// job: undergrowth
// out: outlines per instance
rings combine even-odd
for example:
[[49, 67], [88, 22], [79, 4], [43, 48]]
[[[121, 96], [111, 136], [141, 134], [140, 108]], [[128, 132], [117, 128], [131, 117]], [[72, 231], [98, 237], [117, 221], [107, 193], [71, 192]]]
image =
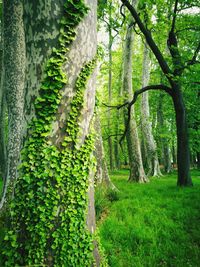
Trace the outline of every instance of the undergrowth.
[[[112, 180], [119, 190], [118, 197], [118, 201], [111, 202], [107, 201], [106, 211], [107, 210], [106, 216], [99, 220], [98, 226], [100, 231], [100, 235], [101, 241], [107, 255], [109, 267], [142, 267], [165, 266], [177, 267], [190, 266], [195, 267], [199, 266], [200, 257], [200, 181], [199, 172], [195, 171], [192, 172], [194, 187], [186, 188], [178, 188], [176, 185], [176, 173], [159, 178], [151, 179], [151, 183], [143, 184], [127, 183], [128, 171], [118, 171], [111, 175]], [[97, 193], [95, 201], [99, 202]]]

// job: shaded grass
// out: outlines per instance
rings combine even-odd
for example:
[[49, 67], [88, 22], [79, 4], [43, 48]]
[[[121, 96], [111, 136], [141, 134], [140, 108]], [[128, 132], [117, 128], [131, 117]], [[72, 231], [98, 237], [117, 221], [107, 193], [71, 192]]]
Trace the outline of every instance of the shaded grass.
[[127, 182], [128, 176], [128, 171], [118, 171], [111, 175], [112, 180], [119, 190], [119, 200], [113, 202], [108, 206], [109, 212], [107, 216], [99, 225], [101, 241], [107, 255], [109, 266], [114, 267], [172, 266], [177, 267], [193, 266], [196, 267], [200, 266], [200, 179], [198, 171], [191, 172], [195, 186], [191, 188], [180, 188], [176, 187], [176, 173], [160, 178], [151, 179], [151, 182], [147, 184], [136, 184]]

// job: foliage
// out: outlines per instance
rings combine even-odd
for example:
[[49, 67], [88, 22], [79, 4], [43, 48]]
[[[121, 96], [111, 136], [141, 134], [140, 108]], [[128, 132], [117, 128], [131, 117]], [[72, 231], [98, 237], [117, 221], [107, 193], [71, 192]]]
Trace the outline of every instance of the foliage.
[[71, 110], [68, 118], [66, 122], [66, 136], [59, 149], [52, 142], [50, 138], [51, 132], [51, 126], [56, 114], [61, 97], [60, 91], [67, 82], [67, 77], [61, 68], [67, 59], [67, 53], [76, 35], [75, 29], [82, 19], [88, 10], [83, 1], [67, 0], [64, 6], [65, 15], [61, 20], [61, 24], [59, 42], [58, 48], [54, 48], [51, 56], [46, 65], [45, 72], [45, 77], [41, 85], [39, 96], [35, 101], [35, 112], [36, 116], [29, 126], [28, 137], [21, 154], [21, 164], [19, 170], [19, 177], [15, 186], [15, 197], [11, 202], [10, 215], [11, 220], [8, 226], [7, 234], [5, 235], [3, 248], [4, 262], [4, 266], [26, 265], [55, 266], [90, 266], [92, 259], [92, 238], [86, 226], [86, 222], [88, 179], [89, 172], [94, 165], [91, 155], [93, 148], [93, 138], [91, 134], [87, 136], [84, 143], [79, 147], [78, 145], [78, 120], [84, 99], [84, 92], [88, 78], [92, 72], [95, 66], [97, 58], [86, 64], [82, 69], [77, 79], [75, 87], [76, 93], [71, 103]]
[[199, 196], [200, 187], [199, 172], [195, 171], [192, 172], [193, 180], [195, 184], [195, 188], [177, 188], [173, 186], [176, 182], [176, 173], [164, 177], [160, 179], [152, 179], [151, 183], [145, 184], [130, 184], [127, 187], [128, 171], [119, 171], [112, 174], [111, 178], [120, 190], [119, 194], [120, 196], [119, 201], [112, 203], [109, 209], [108, 216], [101, 221], [99, 227], [100, 235], [102, 244], [106, 252], [109, 266], [113, 267], [132, 266], [142, 267], [151, 266], [199, 266], [200, 254], [199, 250], [200, 244], [199, 208], [200, 194]]
[[95, 190], [95, 207], [96, 217], [97, 221], [101, 219], [105, 214], [107, 214], [109, 208], [111, 203], [119, 200], [119, 193], [118, 191], [114, 189], [108, 188], [104, 185], [98, 185]]

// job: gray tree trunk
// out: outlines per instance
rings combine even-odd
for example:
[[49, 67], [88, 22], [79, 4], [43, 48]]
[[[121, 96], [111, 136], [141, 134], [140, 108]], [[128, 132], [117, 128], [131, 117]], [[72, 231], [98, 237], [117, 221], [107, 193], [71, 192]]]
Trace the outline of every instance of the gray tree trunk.
[[[128, 130], [126, 135], [128, 150], [129, 162], [130, 168], [130, 172], [129, 181], [133, 181], [143, 183], [143, 182], [147, 182], [147, 178], [144, 171], [142, 159], [140, 146], [138, 134], [137, 127], [134, 115], [134, 106], [132, 106], [131, 111], [131, 118], [129, 124]], [[133, 95], [132, 82], [132, 51], [134, 34], [133, 33], [133, 29], [131, 26], [132, 23], [130, 23], [127, 29], [126, 37], [124, 46], [123, 63], [123, 76], [122, 80], [123, 84], [122, 83], [125, 100], [131, 101]], [[125, 114], [125, 126], [127, 123], [127, 119]]]
[[[161, 175], [158, 158], [157, 153], [156, 143], [155, 142], [152, 131], [152, 126], [150, 120], [149, 98], [148, 92], [146, 92], [142, 94], [141, 108], [141, 122], [142, 134], [144, 141], [144, 145], [146, 154], [145, 156], [147, 160], [148, 176], [159, 176]], [[144, 46], [143, 59], [143, 64], [142, 83], [142, 87], [143, 87], [147, 86], [149, 82], [150, 66], [149, 52], [146, 42]]]
[[109, 175], [105, 157], [104, 152], [102, 136], [101, 131], [101, 125], [99, 116], [98, 111], [95, 117], [94, 126], [94, 127], [96, 135], [95, 144], [95, 157], [97, 162], [95, 178], [97, 184], [102, 184], [109, 188], [115, 189], [115, 187], [113, 183], [111, 181]]
[[[13, 185], [10, 181], [15, 181], [13, 200], [7, 199], [7, 190], [4, 190], [1, 206], [5, 203], [12, 204], [7, 214], [8, 228], [5, 243], [3, 266], [26, 265], [69, 266], [83, 266], [92, 262], [91, 253], [92, 249], [89, 243], [93, 239], [86, 228], [86, 222], [91, 234], [95, 229], [94, 194], [94, 170], [92, 160], [92, 139], [90, 135], [90, 127], [93, 117], [95, 101], [95, 87], [96, 73], [94, 69], [97, 42], [96, 37], [96, 0], [86, 0], [85, 4], [90, 8], [84, 19], [76, 20], [76, 34], [74, 34], [71, 24], [68, 25], [70, 16], [78, 17], [84, 8], [82, 2], [58, 0], [54, 1], [37, 1], [33, 3], [27, 0], [23, 1], [4, 1], [4, 26], [3, 87], [6, 94], [8, 109], [9, 130], [8, 135], [7, 177], [4, 189], [10, 188], [13, 193]], [[63, 32], [72, 38], [63, 46]], [[20, 152], [22, 146], [21, 163], [21, 171], [17, 173], [17, 168], [19, 164]], [[94, 252], [97, 260], [96, 265], [99, 266], [99, 257], [96, 245]], [[13, 247], [13, 236], [17, 245]], [[72, 14], [68, 13], [72, 7]], [[65, 82], [65, 75], [69, 78]], [[64, 4], [68, 5], [65, 11]], [[53, 69], [52, 65], [58, 68]], [[73, 7], [77, 5], [77, 9]]]
[[[161, 165], [162, 163], [164, 167], [164, 171], [169, 174], [172, 170], [171, 161], [169, 144], [169, 140], [165, 137], [159, 137], [159, 142], [161, 157]], [[161, 91], [159, 97], [158, 101], [157, 112], [158, 127], [158, 131], [160, 134], [161, 135], [163, 130], [165, 126], [164, 120], [163, 109], [163, 99], [164, 95]]]
[[[108, 34], [109, 42], [108, 47], [109, 61], [108, 80], [108, 103], [110, 104], [112, 100], [112, 59], [112, 46], [113, 42], [112, 33], [112, 1], [111, 1], [108, 3], [109, 7], [109, 19]], [[114, 162], [113, 145], [113, 137], [111, 136], [112, 130], [112, 123], [111, 112], [112, 111], [108, 110], [108, 130], [109, 136], [108, 140], [109, 156], [109, 160], [110, 170], [114, 170]]]

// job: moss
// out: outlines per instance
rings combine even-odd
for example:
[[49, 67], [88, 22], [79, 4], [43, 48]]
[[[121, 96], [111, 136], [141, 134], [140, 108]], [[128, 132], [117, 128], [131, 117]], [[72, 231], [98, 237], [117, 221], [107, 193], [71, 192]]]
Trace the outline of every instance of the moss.
[[21, 154], [22, 163], [19, 169], [19, 176], [15, 188], [15, 196], [10, 205], [10, 215], [11, 220], [10, 225], [4, 240], [4, 246], [3, 253], [5, 266], [25, 265], [54, 266], [90, 266], [92, 262], [92, 238], [86, 226], [87, 196], [89, 171], [94, 164], [91, 156], [94, 142], [92, 135], [88, 135], [81, 147], [77, 148], [78, 120], [83, 104], [83, 98], [88, 78], [92, 72], [95, 66], [96, 58], [84, 66], [77, 79], [75, 87], [76, 93], [71, 103], [71, 111], [66, 122], [66, 136], [62, 144], [62, 149], [57, 148], [50, 140], [51, 125], [54, 120], [57, 112], [61, 97], [60, 91], [67, 82], [66, 74], [62, 71], [62, 67], [67, 59], [66, 55], [72, 42], [76, 36], [75, 29], [82, 19], [88, 10], [83, 1], [67, 0], [65, 6], [65, 15], [61, 20], [61, 25], [59, 41], [59, 47], [52, 50], [52, 55], [48, 61], [45, 71], [45, 77], [41, 85], [39, 96], [35, 102], [35, 112], [36, 116], [29, 125], [28, 137]]

